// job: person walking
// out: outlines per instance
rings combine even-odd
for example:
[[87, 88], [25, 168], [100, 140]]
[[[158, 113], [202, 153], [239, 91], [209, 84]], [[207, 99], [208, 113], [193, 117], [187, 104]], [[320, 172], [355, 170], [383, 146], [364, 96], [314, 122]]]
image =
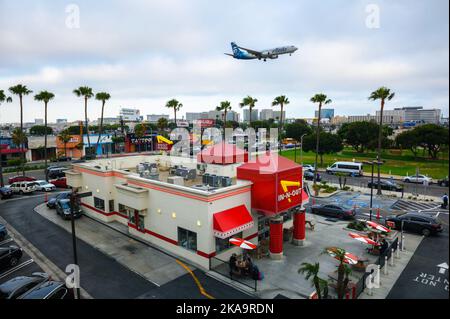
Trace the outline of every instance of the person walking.
[[442, 206], [443, 209], [447, 209], [448, 207], [448, 196], [446, 192], [442, 198], [443, 201]]

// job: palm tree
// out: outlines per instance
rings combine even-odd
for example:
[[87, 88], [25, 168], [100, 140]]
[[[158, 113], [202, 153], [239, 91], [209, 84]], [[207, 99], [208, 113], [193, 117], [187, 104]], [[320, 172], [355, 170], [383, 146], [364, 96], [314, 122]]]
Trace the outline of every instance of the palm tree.
[[48, 102], [53, 99], [55, 95], [53, 93], [46, 91], [41, 91], [41, 92], [33, 97], [37, 101], [44, 102], [45, 109], [44, 128], [45, 126], [44, 139], [44, 148], [45, 168], [45, 177], [46, 181], [48, 181], [47, 162], [47, 110]]
[[78, 97], [83, 97], [84, 99], [85, 122], [88, 144], [89, 156], [91, 153], [91, 147], [89, 133], [88, 121], [87, 110], [87, 103], [88, 99], [92, 98], [94, 95], [92, 91], [92, 88], [85, 86], [81, 87], [78, 87], [80, 88], [73, 90], [73, 93]]
[[299, 274], [305, 274], [305, 279], [308, 280], [312, 277], [311, 281], [313, 286], [315, 287], [318, 298], [319, 299], [324, 299], [328, 298], [328, 284], [326, 280], [321, 279], [318, 275], [320, 267], [319, 263], [312, 264], [303, 262], [301, 268], [297, 270]]
[[157, 126], [158, 130], [163, 131], [168, 127], [168, 120], [165, 118], [159, 118], [157, 122]]
[[[21, 145], [26, 143], [27, 141], [27, 137], [25, 133], [19, 128], [15, 128], [12, 133], [11, 138], [12, 136], [12, 140], [15, 145]], [[26, 161], [22, 157], [20, 160], [20, 165], [18, 166], [17, 173], [19, 173], [21, 167], [24, 176], [24, 174]]]
[[66, 129], [66, 130], [61, 131], [58, 137], [64, 145], [64, 153], [67, 158], [67, 150], [66, 146], [69, 141], [71, 140], [71, 136], [70, 132]]
[[394, 98], [395, 94], [394, 92], [391, 93], [390, 89], [386, 87], [382, 87], [371, 93], [369, 100], [375, 101], [376, 100], [381, 100], [380, 119], [379, 128], [378, 147], [377, 152], [378, 180], [378, 184], [377, 182], [378, 187], [377, 194], [381, 195], [380, 171], [379, 163], [381, 160], [381, 155], [382, 135], [383, 113], [386, 100], [390, 101]]
[[[3, 167], [2, 156], [1, 151], [2, 153], [1, 145], [0, 147], [0, 186], [3, 187], [4, 187], [3, 174]], [[4, 90], [0, 90], [0, 105], [5, 102], [10, 103], [12, 102], [12, 98], [11, 97], [7, 97], [4, 93]]]
[[216, 107], [216, 111], [219, 111], [224, 112], [223, 115], [224, 116], [223, 123], [223, 128], [225, 132], [227, 118], [227, 114], [230, 110], [231, 112], [231, 103], [228, 101], [224, 101], [220, 102], [220, 104], [221, 105]]
[[351, 273], [351, 269], [345, 264], [346, 250], [338, 247], [329, 247], [324, 249], [323, 253], [328, 254], [332, 252], [334, 257], [339, 261], [338, 270], [337, 289], [338, 299], [343, 299], [345, 295], [348, 286], [349, 280], [349, 274]]
[[259, 101], [255, 98], [250, 97], [252, 96], [248, 96], [244, 98], [240, 104], [239, 104], [241, 108], [248, 106], [249, 108], [249, 125], [251, 128], [252, 120], [252, 111], [255, 106], [256, 102]]
[[174, 113], [174, 117], [175, 123], [176, 125], [177, 120], [176, 115], [177, 111], [179, 111], [183, 106], [180, 102], [175, 99], [171, 99], [166, 103], [166, 107], [169, 108], [173, 109]]
[[[23, 96], [27, 95], [32, 93], [33, 91], [28, 89], [25, 85], [19, 84], [16, 85], [11, 87], [10, 86], [9, 91], [13, 94], [19, 96], [20, 108], [20, 129], [23, 133]], [[26, 162], [24, 149], [24, 145], [22, 144], [20, 145], [21, 149], [23, 165], [23, 171], [22, 169], [23, 177], [25, 174], [25, 167], [24, 163]]]
[[276, 97], [272, 103], [272, 106], [280, 106], [280, 112], [279, 131], [278, 133], [280, 137], [283, 130], [283, 110], [284, 106], [290, 103], [290, 102], [286, 96], [282, 95], [277, 97]]
[[145, 135], [147, 129], [144, 123], [142, 123], [135, 126], [135, 136], [138, 140], [138, 151], [140, 154], [141, 150], [141, 143], [139, 140], [143, 138]]
[[320, 137], [320, 129], [321, 113], [322, 105], [330, 104], [332, 102], [331, 99], [328, 99], [327, 95], [323, 94], [324, 93], [320, 93], [315, 95], [309, 100], [314, 103], [319, 103], [318, 118], [317, 123], [316, 140], [316, 144], [315, 165], [315, 169], [313, 181], [313, 187], [315, 188], [317, 180], [318, 160], [319, 147]]
[[103, 122], [104, 112], [104, 108], [106, 101], [110, 99], [110, 94], [105, 92], [100, 92], [95, 95], [96, 100], [102, 101], [101, 119], [100, 122], [99, 133], [97, 141], [96, 147], [98, 147], [103, 130]]

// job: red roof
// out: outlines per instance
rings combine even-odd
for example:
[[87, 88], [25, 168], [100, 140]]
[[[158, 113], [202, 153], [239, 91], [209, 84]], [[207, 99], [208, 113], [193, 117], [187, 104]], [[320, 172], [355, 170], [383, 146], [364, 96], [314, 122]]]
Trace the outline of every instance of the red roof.
[[246, 151], [239, 148], [235, 145], [222, 142], [206, 148], [196, 155], [199, 162], [203, 162], [211, 164], [219, 164], [223, 165], [226, 164], [230, 164], [244, 162], [248, 162], [248, 154]]
[[213, 224], [214, 230], [214, 236], [221, 238], [227, 238], [246, 229], [248, 229], [252, 227], [254, 223], [253, 218], [247, 209], [245, 205], [241, 205], [236, 207], [214, 214], [214, 220]]
[[268, 153], [270, 154], [265, 153], [265, 154], [258, 155], [256, 159], [242, 165], [237, 169], [242, 170], [254, 170], [259, 172], [268, 173], [274, 173], [281, 172], [293, 169], [297, 169], [301, 167], [300, 165], [282, 156], [280, 156], [276, 153]]

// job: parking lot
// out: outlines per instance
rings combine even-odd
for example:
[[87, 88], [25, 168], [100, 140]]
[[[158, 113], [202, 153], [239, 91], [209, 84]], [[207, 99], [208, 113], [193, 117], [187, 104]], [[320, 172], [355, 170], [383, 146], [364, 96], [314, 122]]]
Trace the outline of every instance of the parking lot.
[[[28, 276], [35, 272], [44, 272], [31, 257], [23, 250], [23, 254], [17, 265], [13, 267], [9, 266], [4, 268], [0, 268], [0, 285], [5, 282], [16, 277], [21, 276]], [[4, 248], [11, 246], [15, 246], [19, 247], [15, 240], [8, 235], [8, 237], [0, 243], [0, 247]]]

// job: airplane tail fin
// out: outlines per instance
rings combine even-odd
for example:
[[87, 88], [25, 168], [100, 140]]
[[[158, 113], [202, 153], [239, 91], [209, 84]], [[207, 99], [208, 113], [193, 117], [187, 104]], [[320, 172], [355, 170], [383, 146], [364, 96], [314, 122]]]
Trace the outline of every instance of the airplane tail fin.
[[236, 44], [235, 42], [231, 42], [231, 45], [233, 53], [235, 57], [239, 56], [241, 53], [240, 49], [239, 48]]

